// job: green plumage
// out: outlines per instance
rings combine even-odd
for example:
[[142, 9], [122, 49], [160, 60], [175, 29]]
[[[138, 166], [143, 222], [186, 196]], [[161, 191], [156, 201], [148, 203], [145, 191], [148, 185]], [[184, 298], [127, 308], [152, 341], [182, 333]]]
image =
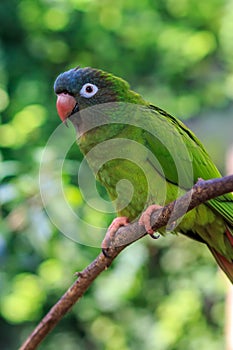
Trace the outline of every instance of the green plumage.
[[[60, 75], [55, 82], [55, 91], [58, 95], [64, 91], [74, 97], [80, 112], [79, 114], [70, 114], [70, 118], [78, 132], [78, 141], [80, 148], [89, 161], [90, 165], [97, 174], [97, 178], [106, 188], [112, 200], [115, 201], [117, 214], [121, 216], [127, 216], [131, 220], [138, 218], [148, 205], [153, 204], [165, 205], [186, 192], [201, 178], [205, 180], [221, 176], [202, 145], [193, 133], [181, 122], [164, 111], [146, 102], [141, 96], [130, 90], [129, 85], [121, 79], [99, 70], [88, 68], [71, 70]], [[219, 264], [233, 283], [233, 194], [227, 194], [201, 205], [184, 216], [174, 230], [208, 245]], [[93, 84], [98, 87], [98, 91], [90, 98], [79, 93], [85, 84]], [[129, 180], [123, 184], [117, 193], [116, 187], [121, 179]], [[88, 130], [88, 117], [97, 124]], [[106, 162], [103, 161], [108, 158], [111, 149], [116, 156]], [[88, 152], [94, 149], [97, 145], [101, 145], [91, 156]], [[128, 204], [129, 194], [133, 196]], [[165, 229], [161, 229], [161, 233], [165, 234]], [[98, 123], [102, 117], [103, 122]], [[99, 168], [99, 163], [104, 164]]]

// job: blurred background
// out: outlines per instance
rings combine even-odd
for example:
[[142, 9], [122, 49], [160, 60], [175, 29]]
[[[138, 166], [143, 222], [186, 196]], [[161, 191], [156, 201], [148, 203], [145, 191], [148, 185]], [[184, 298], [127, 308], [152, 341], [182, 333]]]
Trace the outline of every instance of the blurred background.
[[[110, 0], [1, 0], [0, 5], [0, 174], [1, 182], [0, 189], [1, 215], [0, 230], [0, 348], [10, 350], [18, 347], [43, 316], [73, 282], [75, 272], [81, 270], [95, 258], [100, 250], [76, 243], [64, 236], [50, 220], [41, 201], [39, 185], [39, 171], [41, 155], [48, 139], [60, 122], [56, 112], [53, 82], [59, 73], [77, 65], [94, 67], [109, 71], [127, 80], [133, 88], [153, 103], [185, 121], [204, 143], [222, 174], [226, 173], [226, 155], [233, 143], [233, 0], [146, 0], [142, 1], [120, 0], [114, 2]], [[225, 300], [229, 284], [204, 246], [183, 237], [168, 237], [153, 241], [147, 237], [128, 248], [120, 255], [111, 268], [99, 277], [82, 299], [47, 338], [41, 347], [46, 350], [61, 349], [69, 350], [80, 349], [128, 350], [132, 349], [181, 350], [201, 348], [215, 350], [224, 349], [226, 342]], [[82, 210], [84, 219], [98, 221], [98, 217], [85, 203], [77, 186], [77, 170], [82, 158], [77, 146], [73, 145], [68, 154], [69, 165], [63, 169], [63, 184], [67, 199], [74, 210]], [[109, 218], [101, 218], [108, 223]]]

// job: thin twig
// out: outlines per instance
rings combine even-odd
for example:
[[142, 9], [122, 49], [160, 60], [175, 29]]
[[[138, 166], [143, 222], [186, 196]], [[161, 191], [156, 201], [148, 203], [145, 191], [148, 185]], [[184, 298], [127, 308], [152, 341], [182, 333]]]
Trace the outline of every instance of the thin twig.
[[[119, 229], [111, 242], [107, 251], [107, 256], [101, 252], [94, 261], [81, 272], [78, 274], [78, 278], [73, 284], [42, 320], [20, 348], [20, 350], [34, 350], [61, 319], [83, 295], [99, 274], [110, 266], [112, 262], [123, 249], [146, 234], [144, 227], [135, 222]], [[175, 220], [184, 215], [188, 211], [205, 202], [214, 198], [233, 191], [233, 174], [222, 178], [214, 179], [205, 181], [201, 180], [189, 191], [183, 196], [152, 214], [151, 219], [152, 226], [155, 231], [168, 224], [170, 219]]]

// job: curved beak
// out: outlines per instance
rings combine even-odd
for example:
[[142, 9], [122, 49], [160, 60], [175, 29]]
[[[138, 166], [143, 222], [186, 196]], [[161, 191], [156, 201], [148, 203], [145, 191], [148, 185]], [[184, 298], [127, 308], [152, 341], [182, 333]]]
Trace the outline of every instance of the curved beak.
[[71, 114], [78, 111], [79, 110], [78, 105], [74, 97], [64, 92], [57, 95], [57, 99], [56, 106], [58, 114], [62, 121], [65, 122], [67, 118], [69, 118]]

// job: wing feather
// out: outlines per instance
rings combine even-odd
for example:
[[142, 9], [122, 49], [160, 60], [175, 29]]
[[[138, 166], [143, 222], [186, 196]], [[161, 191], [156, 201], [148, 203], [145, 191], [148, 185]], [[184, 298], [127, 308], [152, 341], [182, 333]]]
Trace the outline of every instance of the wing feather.
[[[150, 148], [160, 163], [167, 181], [171, 182], [187, 190], [191, 188], [198, 180], [199, 177], [205, 180], [222, 176], [201, 143], [193, 133], [180, 121], [157, 107], [150, 105], [151, 114], [151, 118], [149, 118], [150, 127], [153, 131], [153, 134], [146, 131], [144, 136]], [[233, 227], [233, 194], [231, 193], [212, 199], [206, 204], [223, 216], [228, 223]]]

